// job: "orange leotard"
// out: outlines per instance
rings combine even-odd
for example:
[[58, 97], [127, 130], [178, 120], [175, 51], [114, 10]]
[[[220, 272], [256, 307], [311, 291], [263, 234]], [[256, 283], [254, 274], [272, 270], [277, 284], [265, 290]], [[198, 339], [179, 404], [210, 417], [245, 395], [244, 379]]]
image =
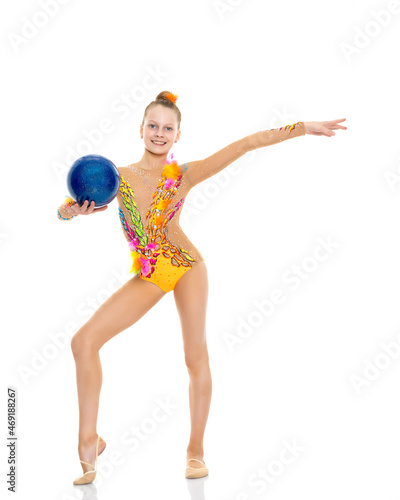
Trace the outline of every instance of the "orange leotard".
[[249, 151], [306, 134], [303, 121], [280, 128], [257, 132], [234, 142], [203, 160], [189, 162], [181, 165], [171, 161], [158, 168], [150, 170], [141, 168], [133, 164], [119, 169], [121, 181], [117, 196], [120, 221], [131, 250], [132, 262], [131, 272], [138, 274], [141, 279], [152, 282], [166, 292], [173, 290], [182, 275], [204, 259], [199, 251], [187, 237], [179, 225], [180, 212], [185, 199], [191, 188], [217, 173]]

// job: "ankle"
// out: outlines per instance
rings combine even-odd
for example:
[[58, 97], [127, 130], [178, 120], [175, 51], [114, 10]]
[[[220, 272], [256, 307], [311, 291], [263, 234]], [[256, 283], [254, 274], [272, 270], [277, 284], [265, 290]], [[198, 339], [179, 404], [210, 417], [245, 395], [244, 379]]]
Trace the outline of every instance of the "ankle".
[[92, 433], [90, 434], [79, 434], [79, 446], [85, 446], [93, 444], [93, 441], [96, 441], [98, 436], [97, 433]]
[[204, 454], [204, 452], [203, 448], [195, 447], [197, 448], [192, 447], [190, 448], [188, 447], [186, 451], [188, 453], [186, 453], [188, 458], [202, 458]]

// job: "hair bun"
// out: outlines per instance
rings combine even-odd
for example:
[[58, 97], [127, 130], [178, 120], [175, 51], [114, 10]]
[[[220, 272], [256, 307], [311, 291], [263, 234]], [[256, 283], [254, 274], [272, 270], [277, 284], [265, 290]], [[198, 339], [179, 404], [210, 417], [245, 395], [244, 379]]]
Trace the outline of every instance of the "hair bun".
[[157, 96], [156, 100], [168, 100], [172, 102], [172, 103], [176, 105], [176, 103], [178, 96], [168, 91], [163, 91]]

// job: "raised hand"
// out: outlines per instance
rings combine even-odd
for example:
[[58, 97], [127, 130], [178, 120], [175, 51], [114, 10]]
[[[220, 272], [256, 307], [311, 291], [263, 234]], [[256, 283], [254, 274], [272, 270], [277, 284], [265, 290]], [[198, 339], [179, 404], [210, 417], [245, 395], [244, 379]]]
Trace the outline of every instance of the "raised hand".
[[330, 137], [336, 135], [332, 130], [340, 129], [347, 130], [347, 127], [337, 124], [344, 121], [347, 119], [340, 119], [336, 120], [317, 122], [304, 122], [305, 126], [306, 134], [315, 135], [324, 135]]

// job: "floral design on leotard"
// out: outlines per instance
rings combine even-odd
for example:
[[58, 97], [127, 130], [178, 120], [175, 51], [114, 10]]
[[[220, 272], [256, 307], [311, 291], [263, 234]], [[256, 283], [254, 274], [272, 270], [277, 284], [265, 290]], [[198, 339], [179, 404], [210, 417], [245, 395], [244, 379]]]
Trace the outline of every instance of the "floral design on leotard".
[[133, 231], [126, 222], [125, 218], [121, 209], [120, 210], [120, 219], [122, 214], [122, 219], [121, 221], [124, 228], [132, 239], [137, 239], [139, 243], [143, 246], [147, 245], [147, 236], [144, 232], [142, 223], [139, 211], [136, 202], [133, 191], [129, 183], [125, 181], [124, 177], [121, 174], [121, 184], [119, 189], [124, 204], [130, 214], [132, 223], [135, 229]]
[[120, 191], [122, 200], [130, 215], [130, 216], [133, 227], [132, 229], [127, 222], [124, 214], [120, 207], [118, 208], [121, 222], [123, 227], [130, 239], [129, 246], [131, 250], [131, 254], [133, 261], [130, 272], [136, 274], [141, 271], [144, 275], [148, 275], [151, 269], [149, 260], [149, 256], [151, 251], [155, 245], [148, 241], [148, 237], [144, 231], [143, 226], [132, 188], [121, 174], [121, 182], [119, 190]]
[[[156, 242], [164, 257], [170, 259], [172, 265], [178, 267], [182, 266], [187, 267], [191, 267], [191, 262], [195, 262], [188, 252], [182, 248], [174, 245], [168, 240], [166, 232], [168, 223], [184, 203], [185, 198], [181, 198], [175, 205], [171, 207], [175, 195], [182, 181], [183, 172], [187, 167], [187, 163], [181, 167], [175, 161], [167, 162], [163, 169], [162, 175], [155, 192], [152, 196], [154, 199], [150, 206], [146, 215], [147, 224], [146, 227], [151, 241]], [[160, 253], [153, 253], [155, 257]]]
[[191, 262], [196, 262], [184, 248], [173, 245], [167, 238], [167, 224], [182, 206], [186, 198], [182, 198], [173, 205], [173, 199], [182, 181], [183, 172], [187, 167], [187, 163], [181, 167], [174, 161], [167, 161], [155, 191], [152, 195], [153, 200], [146, 214], [146, 228], [144, 229], [132, 188], [122, 175], [120, 189], [122, 200], [130, 215], [133, 228], [129, 226], [123, 212], [119, 206], [119, 213], [122, 226], [130, 238], [129, 244], [133, 261], [131, 272], [135, 274], [140, 273], [148, 278], [154, 271], [158, 256], [162, 253], [163, 257], [169, 259], [172, 265], [179, 267], [192, 267]]
[[[296, 122], [298, 123], [295, 123], [291, 125], [287, 125], [283, 127], [280, 127], [279, 130], [283, 130], [281, 129], [287, 130], [289, 127], [289, 131], [293, 130], [297, 124], [301, 122]], [[271, 129], [274, 130], [278, 130], [276, 129]]]

